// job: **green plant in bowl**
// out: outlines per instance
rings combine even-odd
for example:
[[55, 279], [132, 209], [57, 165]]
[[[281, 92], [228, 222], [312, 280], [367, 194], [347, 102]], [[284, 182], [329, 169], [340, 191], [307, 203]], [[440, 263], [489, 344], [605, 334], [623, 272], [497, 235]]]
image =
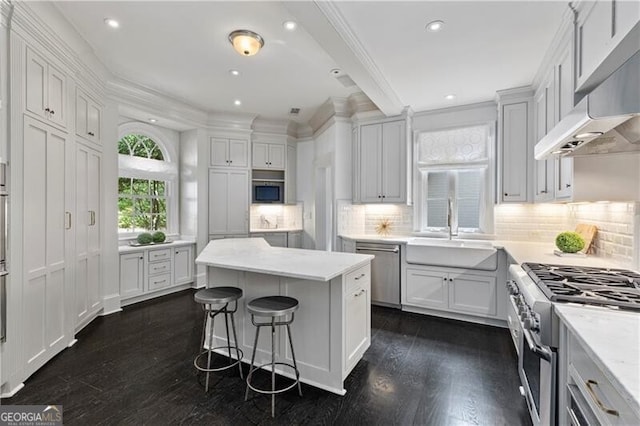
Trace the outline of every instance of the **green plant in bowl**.
[[150, 244], [153, 242], [153, 238], [151, 234], [152, 233], [144, 232], [146, 233], [142, 233], [137, 236], [137, 240], [139, 244]]
[[583, 249], [585, 245], [585, 242], [581, 235], [575, 232], [567, 231], [568, 232], [563, 232], [557, 235], [555, 241], [556, 246], [564, 253], [575, 253]]
[[153, 233], [152, 238], [154, 243], [161, 243], [165, 241], [166, 239], [166, 235], [162, 232], [160, 231], [156, 231], [158, 232]]

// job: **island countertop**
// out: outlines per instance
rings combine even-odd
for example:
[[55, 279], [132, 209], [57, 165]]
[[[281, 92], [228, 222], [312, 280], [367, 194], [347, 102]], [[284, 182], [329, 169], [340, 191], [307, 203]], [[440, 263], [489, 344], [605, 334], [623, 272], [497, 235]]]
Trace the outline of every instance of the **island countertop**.
[[199, 264], [236, 270], [283, 276], [287, 277], [319, 281], [328, 281], [352, 269], [365, 265], [375, 257], [371, 255], [276, 247], [272, 247], [262, 238], [227, 238], [229, 239], [212, 240], [194, 261]]

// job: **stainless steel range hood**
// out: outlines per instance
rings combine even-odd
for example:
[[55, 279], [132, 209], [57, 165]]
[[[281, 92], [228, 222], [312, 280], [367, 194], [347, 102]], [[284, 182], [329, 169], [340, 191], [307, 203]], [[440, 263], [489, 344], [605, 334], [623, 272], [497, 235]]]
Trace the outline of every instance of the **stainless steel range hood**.
[[[578, 103], [572, 111], [564, 118], [544, 137], [535, 146], [534, 154], [537, 161], [552, 156], [588, 154], [640, 150], [640, 138], [636, 137], [638, 120], [634, 119], [628, 124], [623, 124], [636, 117], [640, 117], [640, 51], [636, 53], [602, 83]], [[598, 149], [589, 150], [585, 145], [602, 137]]]

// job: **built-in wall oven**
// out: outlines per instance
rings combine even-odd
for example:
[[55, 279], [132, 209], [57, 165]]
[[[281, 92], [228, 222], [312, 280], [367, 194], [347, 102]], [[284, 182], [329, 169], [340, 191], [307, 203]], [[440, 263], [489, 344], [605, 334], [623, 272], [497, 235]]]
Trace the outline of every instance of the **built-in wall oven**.
[[0, 162], [0, 342], [6, 341], [6, 282], [8, 273], [6, 265], [7, 230], [8, 196], [8, 191], [6, 177], [6, 165]]

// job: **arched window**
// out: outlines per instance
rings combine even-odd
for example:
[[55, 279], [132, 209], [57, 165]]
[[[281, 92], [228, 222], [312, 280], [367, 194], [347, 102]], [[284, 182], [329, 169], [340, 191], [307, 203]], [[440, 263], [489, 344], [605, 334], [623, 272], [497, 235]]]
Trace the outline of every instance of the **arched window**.
[[135, 133], [130, 133], [123, 136], [118, 142], [119, 164], [118, 199], [118, 225], [120, 234], [131, 234], [140, 232], [161, 230], [166, 232], [170, 231], [171, 209], [171, 196], [170, 185], [176, 174], [176, 165], [169, 162], [165, 151], [160, 143], [147, 135]]

